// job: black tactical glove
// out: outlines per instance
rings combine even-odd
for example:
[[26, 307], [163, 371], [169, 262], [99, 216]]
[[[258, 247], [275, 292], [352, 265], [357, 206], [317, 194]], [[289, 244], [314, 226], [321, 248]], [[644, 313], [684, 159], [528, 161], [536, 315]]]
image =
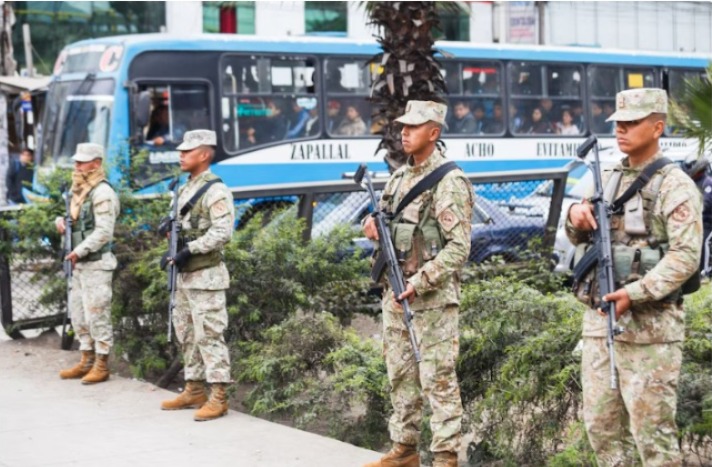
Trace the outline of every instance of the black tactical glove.
[[158, 233], [160, 237], [165, 237], [170, 233], [171, 229], [171, 218], [169, 217], [165, 217], [161, 219], [159, 224], [157, 228], [157, 233]]
[[160, 268], [163, 270], [165, 270], [168, 265], [169, 261], [169, 252], [165, 252], [161, 258], [160, 263]]
[[180, 270], [188, 261], [192, 255], [192, 254], [187, 246], [179, 251], [173, 259], [174, 263], [178, 268]]

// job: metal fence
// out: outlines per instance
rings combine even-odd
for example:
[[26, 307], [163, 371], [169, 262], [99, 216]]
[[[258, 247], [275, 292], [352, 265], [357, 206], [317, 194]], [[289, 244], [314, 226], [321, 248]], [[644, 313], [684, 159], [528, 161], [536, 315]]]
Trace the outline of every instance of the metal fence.
[[[551, 251], [553, 245], [565, 190], [568, 168], [507, 172], [467, 174], [476, 195], [476, 205], [473, 213], [470, 262], [481, 263], [496, 257], [511, 262], [526, 258], [534, 241], [542, 251]], [[305, 219], [307, 227], [304, 232], [305, 241], [327, 234], [336, 226], [344, 225], [353, 227], [355, 245], [369, 251], [371, 243], [361, 236], [360, 221], [372, 210], [366, 192], [350, 179], [326, 183], [321, 182], [247, 187], [232, 190], [237, 206], [238, 224], [246, 222], [254, 212], [275, 212], [269, 208], [287, 207], [280, 215], [296, 215]], [[0, 314], [3, 327], [11, 337], [20, 338], [23, 329], [52, 327], [61, 324], [64, 310], [49, 309], [40, 303], [44, 283], [37, 282], [34, 272], [43, 263], [10, 258], [0, 253]], [[376, 190], [382, 190], [386, 182], [385, 178], [375, 178], [373, 183]], [[0, 230], [0, 240], [12, 242], [7, 232]]]

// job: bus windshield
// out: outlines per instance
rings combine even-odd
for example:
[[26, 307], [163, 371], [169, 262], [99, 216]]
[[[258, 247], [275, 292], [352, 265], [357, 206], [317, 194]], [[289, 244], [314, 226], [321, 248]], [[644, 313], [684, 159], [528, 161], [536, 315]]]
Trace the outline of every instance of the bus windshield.
[[92, 74], [88, 74], [83, 80], [77, 81], [56, 82], [52, 85], [48, 94], [45, 115], [45, 129], [41, 145], [41, 164], [45, 166], [54, 164], [69, 165], [77, 144], [86, 142], [97, 143], [107, 147], [113, 104], [114, 81], [110, 79], [95, 80]]

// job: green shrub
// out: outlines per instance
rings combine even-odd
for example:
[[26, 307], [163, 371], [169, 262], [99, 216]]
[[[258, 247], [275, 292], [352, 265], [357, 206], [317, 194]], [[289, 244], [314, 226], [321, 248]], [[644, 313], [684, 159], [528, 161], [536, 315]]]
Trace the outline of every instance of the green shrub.
[[386, 425], [387, 407], [387, 381], [384, 362], [379, 348], [371, 340], [361, 340], [353, 331], [343, 328], [330, 313], [317, 313], [292, 317], [262, 332], [261, 339], [239, 344], [241, 358], [236, 364], [236, 379], [254, 385], [244, 404], [253, 414], [271, 417], [287, 417], [300, 427], [317, 431], [366, 447], [380, 447], [387, 439]]

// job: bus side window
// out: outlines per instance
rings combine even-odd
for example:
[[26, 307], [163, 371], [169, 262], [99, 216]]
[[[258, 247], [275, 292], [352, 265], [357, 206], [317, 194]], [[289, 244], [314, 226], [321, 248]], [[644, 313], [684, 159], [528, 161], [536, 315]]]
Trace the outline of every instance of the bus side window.
[[[669, 95], [672, 101], [680, 102], [684, 92], [686, 82], [701, 79], [705, 81], [706, 77], [705, 73], [695, 70], [688, 70], [672, 69], [668, 71]], [[666, 135], [676, 136], [679, 132], [678, 128], [671, 124], [672, 119], [667, 119]], [[686, 113], [686, 109], [682, 103], [683, 106], [681, 110]]]
[[209, 98], [206, 84], [181, 84], [156, 84], [139, 87], [139, 92], [147, 92], [151, 97], [151, 110], [148, 124], [142, 129], [144, 145], [154, 147], [174, 148], [181, 141], [185, 132], [195, 129], [211, 129], [210, 110], [208, 106]]
[[365, 61], [361, 59], [328, 57], [324, 62], [323, 70], [327, 97], [327, 113], [324, 123], [327, 133], [333, 136], [346, 137], [360, 137], [375, 134], [382, 129], [383, 121], [372, 116], [372, 104], [365, 99], [370, 95], [371, 72], [380, 73], [380, 68], [376, 65], [368, 66]]
[[460, 69], [460, 63], [449, 61], [443, 63], [443, 66], [441, 70], [446, 85], [447, 91], [449, 95], [458, 95], [462, 93], [462, 77]]

